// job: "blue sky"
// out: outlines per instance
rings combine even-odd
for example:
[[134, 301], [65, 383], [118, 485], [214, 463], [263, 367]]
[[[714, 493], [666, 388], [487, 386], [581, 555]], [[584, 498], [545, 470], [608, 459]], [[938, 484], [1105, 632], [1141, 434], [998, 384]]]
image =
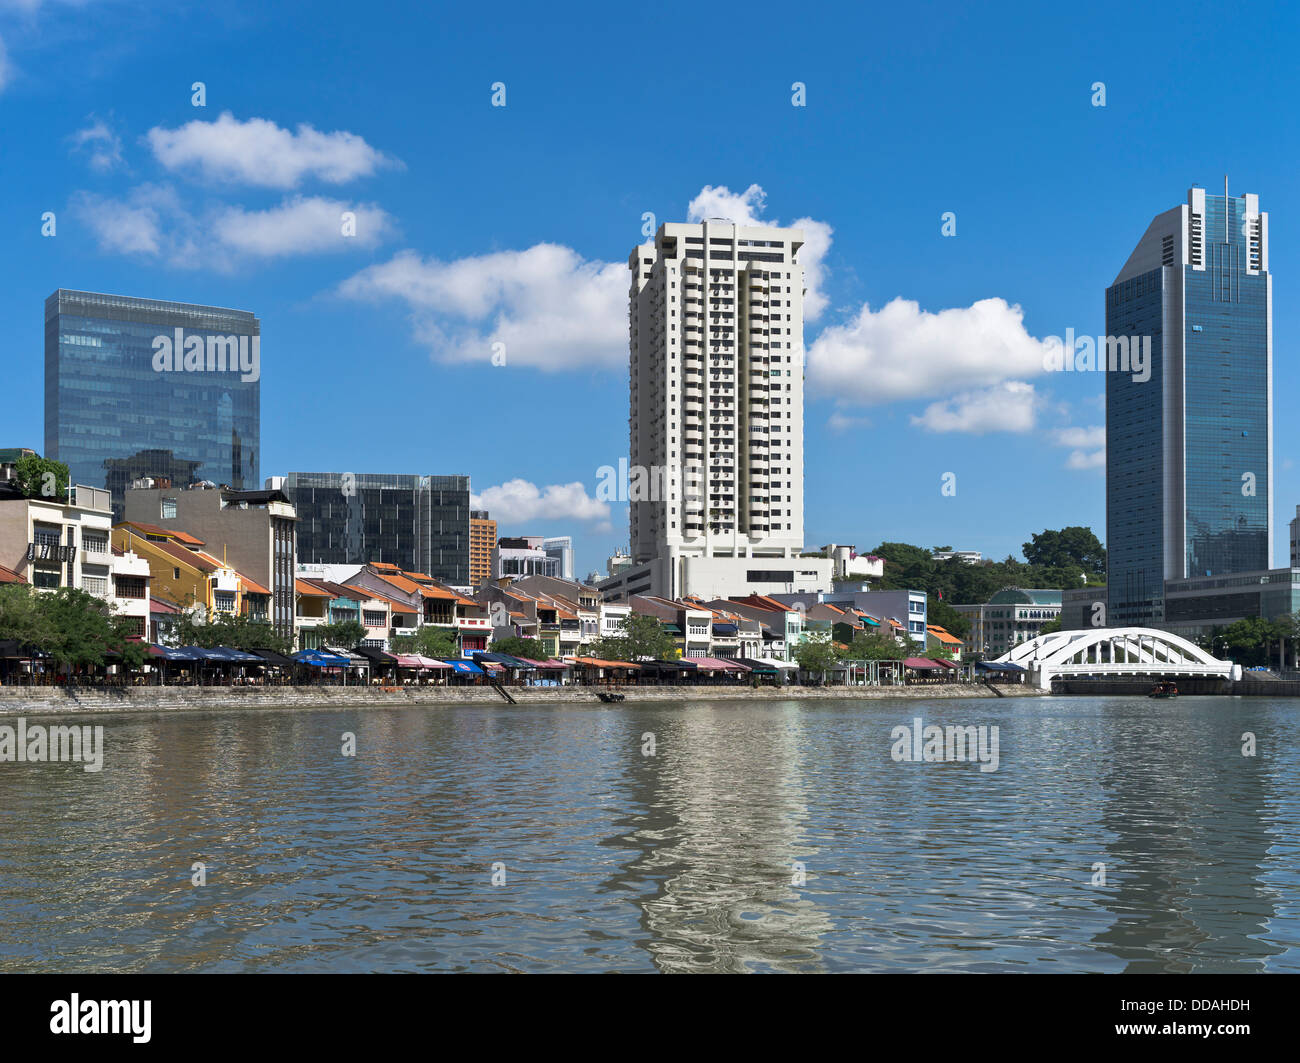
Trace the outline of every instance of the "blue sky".
[[[262, 469], [465, 473], [507, 533], [574, 534], [581, 575], [626, 541], [626, 507], [597, 502], [598, 469], [627, 455], [626, 260], [650, 211], [659, 223], [723, 211], [807, 228], [820, 239], [816, 293], [825, 308], [807, 325], [806, 542], [950, 544], [1002, 558], [1043, 527], [1090, 524], [1104, 539], [1103, 378], [1041, 372], [1038, 344], [1045, 336], [1104, 332], [1103, 294], [1153, 215], [1184, 201], [1189, 185], [1257, 192], [1270, 218], [1275, 304], [1275, 564], [1286, 561], [1285, 525], [1300, 498], [1290, 338], [1296, 330], [1297, 14], [1256, 4], [1248, 18], [1211, 5], [1180, 4], [1177, 17], [1133, 5], [833, 5], [751, 5], [714, 11], [703, 5], [471, 5], [445, 11], [414, 4], [213, 5], [0, 0], [0, 171], [7, 249], [0, 262], [5, 408], [0, 444], [42, 447], [43, 299], [58, 286], [252, 309], [263, 321]], [[339, 235], [342, 211], [357, 215], [356, 237]], [[41, 236], [43, 212], [56, 212], [56, 236]], [[806, 107], [791, 106], [793, 82], [806, 84]], [[493, 83], [504, 82], [506, 107], [491, 106]], [[205, 83], [206, 107], [191, 105], [195, 81]], [[946, 211], [956, 213], [956, 236], [940, 232]], [[1092, 106], [1096, 81], [1105, 82], [1106, 107]], [[505, 365], [492, 365], [493, 343], [504, 343]]]

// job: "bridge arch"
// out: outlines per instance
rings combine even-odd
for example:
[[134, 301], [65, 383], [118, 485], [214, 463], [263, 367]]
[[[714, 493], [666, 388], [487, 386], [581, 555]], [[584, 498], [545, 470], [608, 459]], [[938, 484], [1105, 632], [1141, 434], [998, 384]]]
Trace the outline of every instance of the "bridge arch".
[[1173, 677], [1240, 678], [1242, 668], [1232, 662], [1220, 660], [1182, 636], [1155, 629], [1135, 627], [1119, 628], [1093, 628], [1049, 633], [1017, 645], [996, 660], [1021, 665], [1030, 673], [1030, 679], [1043, 689], [1050, 689], [1053, 678], [1080, 676], [1111, 677]]

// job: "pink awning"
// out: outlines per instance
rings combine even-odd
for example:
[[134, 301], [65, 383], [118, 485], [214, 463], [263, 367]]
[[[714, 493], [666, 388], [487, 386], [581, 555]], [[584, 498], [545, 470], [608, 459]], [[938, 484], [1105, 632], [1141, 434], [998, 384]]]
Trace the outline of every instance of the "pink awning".
[[722, 670], [747, 672], [751, 670], [748, 666], [738, 663], [740, 662], [705, 657], [699, 658], [689, 657], [682, 659], [682, 663], [692, 664], [699, 668], [710, 670]]

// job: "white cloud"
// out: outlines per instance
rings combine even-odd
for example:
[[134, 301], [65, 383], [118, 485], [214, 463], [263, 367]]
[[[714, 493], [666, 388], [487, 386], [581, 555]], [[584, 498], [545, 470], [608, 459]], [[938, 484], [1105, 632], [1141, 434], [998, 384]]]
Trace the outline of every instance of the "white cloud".
[[[723, 218], [742, 226], [781, 226], [777, 219], [762, 219], [767, 194], [758, 184], [751, 184], [744, 192], [734, 193], [726, 186], [705, 186], [688, 205], [688, 221], [695, 222], [715, 218]], [[827, 276], [824, 261], [831, 245], [833, 228], [827, 223], [804, 217], [793, 222], [787, 227], [802, 229], [806, 239], [798, 257], [804, 271], [806, 292], [803, 307], [805, 320], [816, 320], [830, 302], [822, 291]]]
[[6, 47], [2, 38], [0, 38], [0, 91], [3, 91], [12, 78], [13, 68], [9, 60]]
[[1090, 425], [1088, 426], [1069, 426], [1055, 430], [1052, 434], [1052, 439], [1058, 446], [1072, 448], [1066, 462], [1066, 468], [1084, 470], [1105, 467], [1106, 451], [1106, 431], [1104, 425]]
[[839, 411], [834, 411], [828, 419], [827, 424], [831, 431], [840, 434], [858, 427], [866, 427], [871, 423], [869, 418], [845, 415]]
[[1105, 468], [1106, 458], [1105, 448], [1096, 451], [1088, 452], [1077, 450], [1072, 451], [1067, 460], [1066, 467], [1071, 469], [1084, 470], [1099, 468]]
[[1046, 345], [1024, 330], [1022, 309], [999, 298], [980, 299], [969, 307], [930, 312], [921, 310], [918, 302], [896, 298], [877, 311], [865, 304], [855, 319], [825, 329], [809, 349], [807, 375], [810, 392], [864, 404], [950, 395], [1043, 373]]
[[195, 120], [175, 129], [155, 127], [146, 135], [157, 161], [169, 171], [194, 170], [209, 180], [242, 183], [265, 187], [293, 189], [309, 176], [335, 185], [373, 174], [382, 167], [401, 164], [371, 146], [359, 135], [342, 131], [323, 133], [306, 124], [300, 124], [295, 133], [261, 117], [240, 121], [227, 111], [214, 121]]
[[499, 526], [527, 524], [536, 521], [567, 520], [598, 524], [596, 531], [608, 530], [610, 511], [608, 503], [598, 501], [587, 494], [586, 488], [581, 482], [541, 487], [521, 478], [515, 478], [471, 496], [472, 509], [487, 509]]
[[964, 432], [978, 434], [997, 431], [1026, 432], [1034, 429], [1042, 402], [1033, 385], [1022, 381], [1006, 381], [982, 390], [971, 392], [931, 404], [920, 415], [911, 417], [911, 423], [934, 432]]
[[[375, 205], [350, 205], [346, 202], [318, 197], [296, 197], [266, 210], [250, 211], [238, 206], [227, 208], [216, 217], [213, 227], [214, 235], [222, 245], [251, 256], [267, 258], [296, 254], [348, 250], [351, 245], [374, 246], [392, 230], [391, 218]], [[343, 212], [351, 212], [355, 217], [355, 236], [343, 236]]]
[[108, 173], [122, 162], [122, 147], [120, 138], [103, 120], [92, 117], [91, 124], [72, 135], [71, 140], [75, 151], [89, 147], [91, 168], [101, 173]]
[[443, 262], [404, 250], [388, 262], [366, 268], [341, 284], [339, 294], [356, 299], [399, 298], [410, 308], [417, 337], [427, 344], [439, 360], [450, 362], [492, 361], [495, 352], [504, 356], [504, 364], [559, 370], [591, 365], [612, 367], [627, 364], [627, 265], [587, 260], [568, 247], [542, 243], [523, 251], [505, 251]]
[[1055, 430], [1053, 436], [1056, 443], [1061, 446], [1091, 449], [1105, 446], [1106, 438], [1105, 425], [1092, 425], [1090, 426], [1070, 426]]
[[[146, 185], [136, 187], [124, 196], [116, 198], [81, 192], [72, 197], [72, 214], [84, 223], [95, 237], [101, 251], [160, 260], [173, 268], [231, 270], [251, 260], [372, 246], [392, 228], [389, 218], [380, 208], [315, 197], [291, 199], [264, 211], [247, 211], [241, 207], [224, 207], [197, 216], [168, 185]], [[356, 213], [357, 235], [353, 238], [341, 236], [341, 213], [347, 209]]]

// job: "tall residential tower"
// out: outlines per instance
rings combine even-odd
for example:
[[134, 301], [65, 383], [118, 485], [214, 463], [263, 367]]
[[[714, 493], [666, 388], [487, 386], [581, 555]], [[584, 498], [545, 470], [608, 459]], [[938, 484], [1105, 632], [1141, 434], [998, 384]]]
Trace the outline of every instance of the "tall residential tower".
[[616, 596], [647, 592], [665, 596], [788, 592], [829, 587], [829, 574], [816, 559], [803, 559], [803, 269], [797, 260], [804, 234], [796, 229], [740, 225], [711, 219], [699, 224], [667, 224], [630, 255], [630, 510], [632, 567], [605, 588]]
[[1107, 522], [1109, 626], [1157, 626], [1165, 621], [1164, 582], [1168, 580], [1267, 570], [1272, 558], [1272, 296], [1268, 243], [1268, 214], [1260, 212], [1257, 195], [1212, 195], [1194, 186], [1185, 203], [1156, 216], [1106, 293], [1106, 331], [1113, 337], [1151, 337], [1150, 378], [1118, 371], [1107, 374]]

